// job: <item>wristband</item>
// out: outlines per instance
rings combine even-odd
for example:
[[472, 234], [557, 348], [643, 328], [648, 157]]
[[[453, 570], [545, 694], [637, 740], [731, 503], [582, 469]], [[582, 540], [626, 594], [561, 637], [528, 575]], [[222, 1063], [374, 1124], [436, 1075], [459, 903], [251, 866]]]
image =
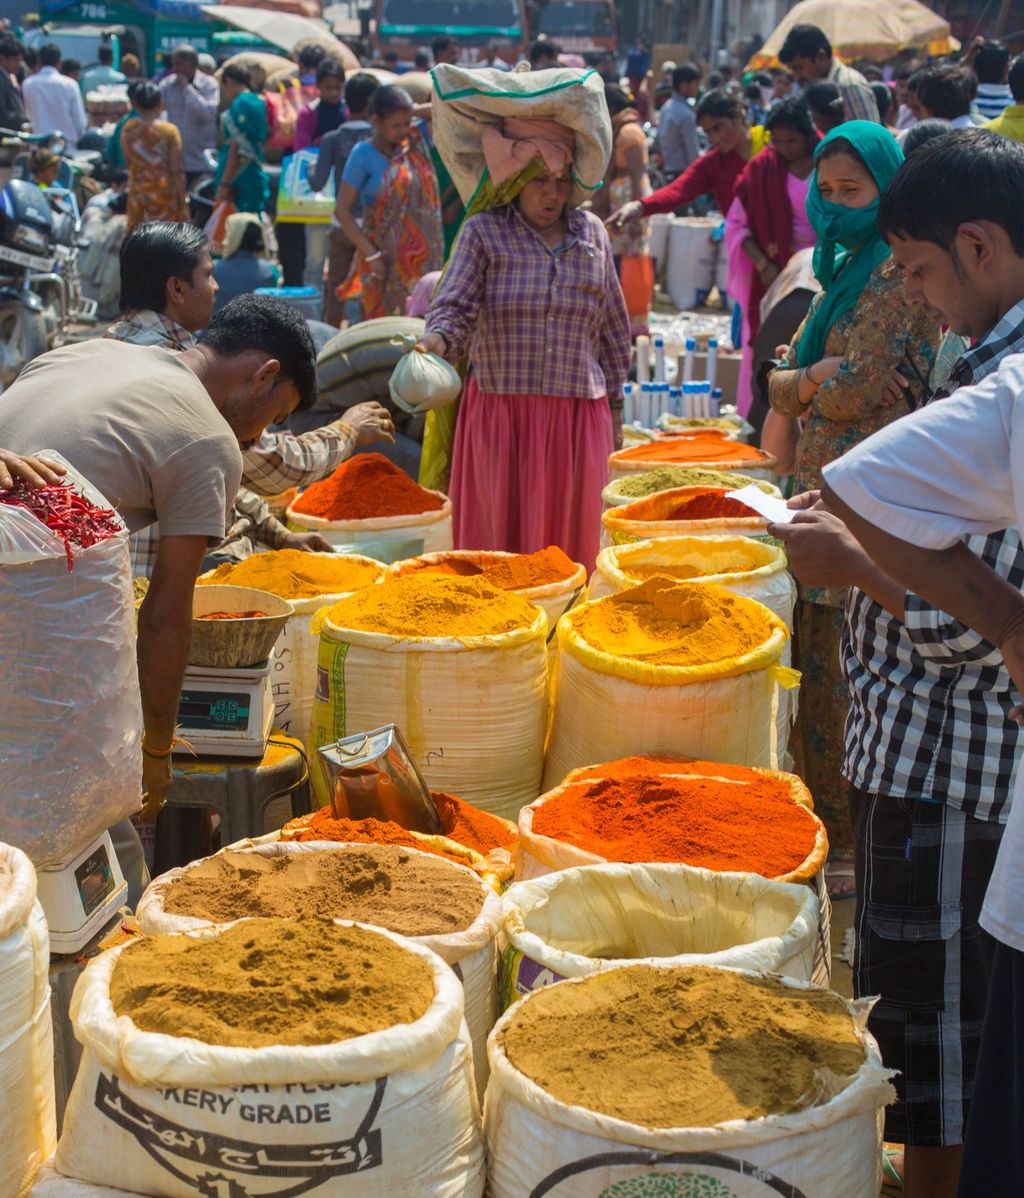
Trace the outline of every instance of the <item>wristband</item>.
[[144, 735], [142, 741], [142, 750], [144, 754], [153, 758], [161, 759], [169, 757], [173, 754], [176, 741], [173, 738], [171, 744], [166, 750], [156, 750], [149, 746]]
[[624, 408], [624, 400], [621, 397], [617, 400], [608, 399], [608, 403], [609, 407], [612, 412], [621, 412]]
[[383, 256], [381, 251], [378, 251], [372, 255], [369, 256], [364, 260], [368, 263], [379, 259]]

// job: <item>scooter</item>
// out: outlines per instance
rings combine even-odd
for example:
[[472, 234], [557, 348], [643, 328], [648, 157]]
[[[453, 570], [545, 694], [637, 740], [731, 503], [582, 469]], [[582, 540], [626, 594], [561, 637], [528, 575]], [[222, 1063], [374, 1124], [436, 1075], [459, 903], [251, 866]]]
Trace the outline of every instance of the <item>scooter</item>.
[[[16, 159], [12, 177], [0, 193], [0, 392], [11, 384], [27, 363], [47, 350], [63, 343], [72, 322], [89, 323], [96, 320], [97, 303], [82, 296], [78, 266], [80, 215], [74, 188], [54, 186], [44, 190], [28, 179], [13, 176], [23, 173]], [[28, 135], [0, 130], [0, 144], [61, 145], [59, 135]]]

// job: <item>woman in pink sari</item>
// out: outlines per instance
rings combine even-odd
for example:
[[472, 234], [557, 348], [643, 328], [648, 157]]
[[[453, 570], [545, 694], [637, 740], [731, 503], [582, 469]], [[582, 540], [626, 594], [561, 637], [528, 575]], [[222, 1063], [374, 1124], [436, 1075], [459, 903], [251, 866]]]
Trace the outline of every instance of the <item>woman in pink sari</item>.
[[738, 177], [733, 200], [727, 214], [725, 243], [728, 255], [727, 293], [739, 303], [743, 314], [742, 358], [738, 385], [737, 404], [740, 415], [746, 415], [752, 405], [752, 344], [760, 325], [760, 303], [766, 291], [793, 254], [814, 244], [816, 238], [805, 212], [807, 193], [813, 171], [813, 153], [819, 137], [804, 101], [790, 98], [777, 105], [767, 117], [766, 127], [773, 141], [750, 161]]

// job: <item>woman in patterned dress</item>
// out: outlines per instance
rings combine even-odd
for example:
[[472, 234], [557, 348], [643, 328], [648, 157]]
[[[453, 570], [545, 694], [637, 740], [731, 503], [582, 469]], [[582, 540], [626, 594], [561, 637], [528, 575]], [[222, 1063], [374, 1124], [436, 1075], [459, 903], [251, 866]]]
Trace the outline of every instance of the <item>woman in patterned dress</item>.
[[175, 124], [160, 119], [163, 109], [163, 101], [159, 89], [152, 83], [144, 83], [135, 88], [133, 101], [137, 114], [125, 122], [120, 135], [122, 151], [128, 175], [127, 198], [127, 226], [128, 232], [149, 220], [181, 222], [189, 219], [181, 135]]

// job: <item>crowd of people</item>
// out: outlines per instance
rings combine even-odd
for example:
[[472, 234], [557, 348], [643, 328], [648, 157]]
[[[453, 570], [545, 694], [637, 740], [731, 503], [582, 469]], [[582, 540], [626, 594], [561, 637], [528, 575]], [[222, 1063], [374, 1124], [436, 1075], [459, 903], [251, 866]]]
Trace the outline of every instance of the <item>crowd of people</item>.
[[[165, 795], [194, 579], [205, 563], [265, 547], [322, 548], [318, 535], [289, 533], [261, 498], [324, 477], [357, 448], [395, 437], [386, 408], [366, 403], [312, 433], [265, 432], [314, 401], [315, 354], [306, 326], [288, 306], [250, 293], [288, 278], [285, 236], [268, 218], [271, 151], [316, 149], [311, 188], [335, 188], [332, 222], [305, 230], [298, 273], [324, 293], [326, 321], [336, 326], [418, 310], [425, 318], [420, 347], [462, 366], [466, 379], [452, 436], [450, 474], [457, 548], [532, 551], [555, 543], [592, 569], [609, 452], [621, 442], [622, 392], [653, 287], [646, 220], [658, 213], [720, 213], [742, 358], [736, 402], [793, 485], [794, 521], [773, 525], [799, 584], [794, 657], [802, 676], [793, 754], [829, 832], [829, 894], [856, 900], [855, 992], [880, 997], [869, 1019], [887, 1065], [899, 1071], [885, 1135], [906, 1151], [888, 1162], [908, 1198], [1024, 1193], [1023, 1060], [1014, 1037], [1024, 1026], [1024, 799], [1012, 800], [1021, 745], [1024, 627], [1020, 409], [1024, 378], [1024, 61], [998, 42], [977, 42], [957, 61], [856, 70], [840, 61], [820, 28], [794, 26], [774, 72], [734, 80], [683, 62], [655, 79], [642, 46], [604, 69], [607, 172], [589, 192], [578, 174], [579, 134], [554, 120], [508, 119], [482, 142], [489, 184], [467, 218], [432, 138], [431, 113], [398, 84], [341, 71], [330, 57], [305, 52], [298, 63], [308, 102], [286, 134], [269, 98], [236, 63], [212, 77], [189, 47], [176, 49], [163, 80], [131, 82], [132, 111], [113, 133], [111, 151], [127, 173], [127, 234], [120, 252], [121, 316], [101, 341], [44, 354], [0, 400], [0, 486], [55, 477], [51, 467], [20, 456], [44, 444], [59, 450], [115, 501], [136, 534], [136, 568], [153, 579], [138, 625], [147, 792]], [[0, 40], [0, 122], [27, 119], [36, 131], [80, 132], [81, 92], [49, 46], [23, 79], [27, 55], [11, 37]], [[190, 219], [189, 190], [216, 149], [215, 197], [232, 205], [216, 250]], [[534, 72], [558, 67], [560, 48], [539, 40], [528, 54]], [[453, 62], [458, 47], [443, 37], [433, 45], [433, 61]]]

